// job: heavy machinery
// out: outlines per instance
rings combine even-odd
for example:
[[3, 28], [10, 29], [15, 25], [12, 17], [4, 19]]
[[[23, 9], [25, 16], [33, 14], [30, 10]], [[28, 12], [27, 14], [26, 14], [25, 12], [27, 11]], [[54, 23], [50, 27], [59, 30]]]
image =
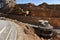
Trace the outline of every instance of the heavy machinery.
[[17, 15], [25, 15], [23, 16], [29, 15], [29, 11], [27, 10], [28, 11], [23, 11], [25, 10], [16, 5], [15, 7], [11, 8], [10, 9], [8, 13], [7, 11], [8, 14]]
[[48, 22], [48, 20], [40, 20], [38, 21], [40, 25], [39, 24], [38, 28], [40, 32], [39, 32], [41, 37], [45, 38], [46, 39], [50, 39], [55, 35], [60, 38], [60, 29], [54, 29], [53, 26], [51, 26]]
[[50, 25], [47, 20], [39, 20], [39, 24], [41, 24], [37, 27], [40, 29], [40, 35], [45, 38], [51, 38], [53, 35], [53, 31], [52, 33], [53, 28], [54, 27]]

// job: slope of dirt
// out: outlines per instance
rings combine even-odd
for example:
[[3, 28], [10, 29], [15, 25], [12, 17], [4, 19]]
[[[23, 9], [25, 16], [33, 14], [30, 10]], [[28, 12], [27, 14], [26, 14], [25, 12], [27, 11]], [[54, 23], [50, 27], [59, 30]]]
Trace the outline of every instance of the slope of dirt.
[[16, 5], [26, 11], [27, 10], [31, 11], [30, 12], [30, 16], [34, 16], [41, 17], [60, 17], [59, 13], [60, 15], [60, 5], [52, 5], [51, 3], [51, 5], [44, 3], [43, 3], [38, 6], [37, 6], [33, 4], [30, 3], [26, 4], [18, 4]]
[[51, 25], [55, 27], [60, 27], [60, 18], [48, 17], [37, 17], [29, 16], [25, 16], [15, 15], [11, 15], [5, 14], [7, 15], [0, 15], [0, 17], [6, 17], [11, 19], [15, 19], [19, 21], [29, 23], [33, 24], [38, 25], [38, 20], [42, 19], [47, 20], [48, 20]]
[[51, 17], [53, 18], [49, 17], [38, 17], [26, 16], [14, 15], [2, 15], [4, 16], [11, 19], [15, 19], [19, 21], [29, 23], [37, 25], [39, 24], [38, 21], [38, 20], [43, 19], [44, 20], [48, 20], [51, 25], [55, 27], [60, 27], [60, 18], [55, 18]]
[[20, 22], [19, 25], [20, 25], [20, 29], [18, 26], [18, 40], [42, 40], [34, 33], [33, 29], [27, 26]]
[[17, 28], [17, 40], [40, 40], [40, 36], [39, 38], [36, 33], [35, 33], [33, 28], [27, 26], [23, 23], [16, 20], [13, 20], [8, 18], [0, 17], [0, 20], [8, 20], [14, 22], [18, 25]]
[[[16, 28], [18, 28], [17, 30], [18, 30], [18, 40], [45, 40], [44, 38], [41, 37], [41, 36], [38, 36], [41, 35], [39, 34], [39, 29], [35, 29], [29, 26], [25, 25], [25, 23], [22, 23], [23, 22], [17, 21], [17, 20], [12, 20], [20, 26]], [[52, 40], [60, 40], [60, 35], [53, 35]], [[37, 34], [38, 33], [38, 34]], [[39, 35], [38, 34], [39, 34]]]

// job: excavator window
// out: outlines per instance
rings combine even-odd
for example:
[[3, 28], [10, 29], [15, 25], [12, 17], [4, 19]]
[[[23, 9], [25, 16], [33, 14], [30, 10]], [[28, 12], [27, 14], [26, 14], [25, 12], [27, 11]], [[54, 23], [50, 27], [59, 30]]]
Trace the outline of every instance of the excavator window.
[[0, 10], [3, 6], [3, 3], [0, 3]]

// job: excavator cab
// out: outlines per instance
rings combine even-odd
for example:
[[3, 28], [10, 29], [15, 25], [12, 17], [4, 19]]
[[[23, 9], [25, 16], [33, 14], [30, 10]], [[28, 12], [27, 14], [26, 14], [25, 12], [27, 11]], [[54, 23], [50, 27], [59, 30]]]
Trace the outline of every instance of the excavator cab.
[[45, 38], [51, 38], [53, 35], [53, 31], [52, 33], [53, 28], [54, 27], [50, 25], [47, 20], [39, 20], [39, 25], [40, 23], [39, 27], [40, 31], [40, 35]]

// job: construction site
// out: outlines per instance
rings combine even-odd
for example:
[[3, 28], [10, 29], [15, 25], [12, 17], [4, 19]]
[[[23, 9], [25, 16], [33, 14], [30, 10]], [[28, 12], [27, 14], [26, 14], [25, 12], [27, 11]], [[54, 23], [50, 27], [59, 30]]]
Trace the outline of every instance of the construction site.
[[60, 4], [55, 5], [53, 4], [49, 5], [51, 4], [45, 3], [45, 2], [39, 5], [37, 5], [30, 3], [22, 4], [18, 4], [17, 5], [16, 0], [11, 0], [13, 1], [9, 0], [0, 0], [0, 40], [60, 40]]

